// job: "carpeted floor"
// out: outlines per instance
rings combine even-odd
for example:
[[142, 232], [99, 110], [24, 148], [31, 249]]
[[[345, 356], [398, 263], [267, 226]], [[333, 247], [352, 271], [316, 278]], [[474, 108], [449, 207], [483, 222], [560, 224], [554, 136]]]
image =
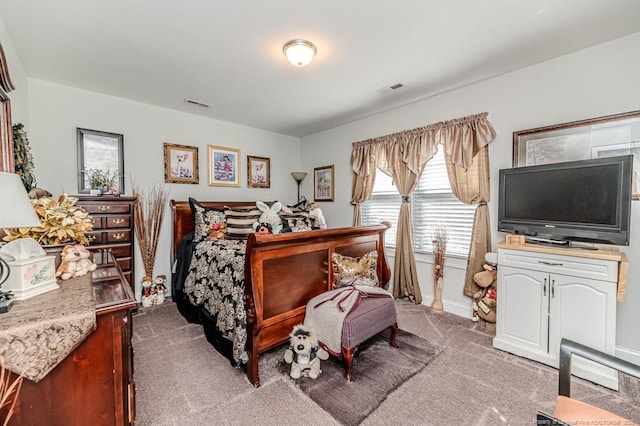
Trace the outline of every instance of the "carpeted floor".
[[[208, 344], [200, 326], [186, 323], [171, 301], [159, 306], [140, 310], [133, 320], [134, 335], [137, 425], [337, 425], [341, 424], [297, 388], [293, 381], [275, 368], [261, 364], [261, 388], [254, 389], [241, 371], [235, 369]], [[470, 320], [450, 314], [432, 315], [427, 307], [397, 300], [400, 328], [441, 345], [444, 351], [424, 368], [391, 393], [361, 424], [365, 425], [533, 425], [537, 409], [553, 411], [557, 392], [557, 370], [535, 362], [494, 349], [491, 344], [492, 336]], [[579, 379], [572, 381], [572, 395], [640, 423], [640, 381], [621, 374], [620, 391], [615, 392]]]

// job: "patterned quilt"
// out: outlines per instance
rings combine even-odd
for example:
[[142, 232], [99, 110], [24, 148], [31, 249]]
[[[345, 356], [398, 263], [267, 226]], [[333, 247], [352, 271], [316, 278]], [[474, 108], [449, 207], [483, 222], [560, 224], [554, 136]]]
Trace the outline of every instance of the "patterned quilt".
[[184, 292], [194, 306], [203, 306], [211, 315], [223, 337], [232, 342], [233, 346], [233, 358], [237, 366], [247, 362], [246, 344], [247, 340], [247, 323], [244, 294], [244, 259], [246, 248], [246, 240], [207, 240], [197, 244], [194, 249], [184, 287]]

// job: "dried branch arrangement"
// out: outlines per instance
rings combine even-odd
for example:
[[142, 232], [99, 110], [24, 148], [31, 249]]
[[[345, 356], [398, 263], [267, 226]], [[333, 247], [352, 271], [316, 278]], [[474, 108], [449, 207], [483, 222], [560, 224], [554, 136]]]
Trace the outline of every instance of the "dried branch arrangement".
[[4, 363], [4, 359], [0, 356], [0, 412], [5, 411], [6, 418], [4, 419], [3, 426], [7, 426], [14, 412], [14, 408], [20, 391], [23, 379], [22, 375], [18, 376], [15, 380], [10, 381], [11, 373], [5, 369]]
[[442, 226], [438, 226], [434, 228], [432, 235], [432, 239], [434, 262], [434, 281], [443, 276], [445, 257], [446, 259], [446, 253], [448, 237], [446, 227]]
[[137, 237], [141, 253], [144, 268], [146, 276], [152, 277], [158, 243], [164, 214], [168, 198], [168, 191], [154, 185], [151, 189], [146, 192], [141, 191], [136, 187], [133, 188], [134, 195], [137, 197], [134, 207], [135, 232]]

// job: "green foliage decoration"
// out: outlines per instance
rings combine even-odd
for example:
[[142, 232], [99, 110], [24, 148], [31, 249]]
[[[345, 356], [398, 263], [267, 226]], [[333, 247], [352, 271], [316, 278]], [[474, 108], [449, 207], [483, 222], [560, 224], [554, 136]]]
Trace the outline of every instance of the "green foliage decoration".
[[33, 171], [34, 167], [33, 157], [32, 157], [26, 132], [22, 123], [18, 123], [13, 125], [12, 129], [13, 131], [14, 153], [15, 171], [21, 178], [27, 192], [28, 192], [37, 186], [36, 179]]

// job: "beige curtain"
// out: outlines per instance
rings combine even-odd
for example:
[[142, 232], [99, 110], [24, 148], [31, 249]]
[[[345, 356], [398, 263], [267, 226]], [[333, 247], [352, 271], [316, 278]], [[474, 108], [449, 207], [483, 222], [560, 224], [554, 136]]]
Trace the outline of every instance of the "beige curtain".
[[13, 145], [13, 137], [11, 117], [11, 108], [9, 98], [7, 94], [14, 89], [14, 87], [9, 76], [8, 67], [2, 46], [0, 44], [0, 158], [0, 171], [15, 173]]
[[[354, 206], [354, 227], [361, 224], [360, 204], [370, 198], [374, 183], [376, 167], [393, 178], [399, 192], [403, 199], [398, 220], [398, 225], [394, 269], [394, 298], [407, 297], [419, 304], [422, 300], [417, 275], [412, 240], [413, 234], [409, 199], [426, 164], [436, 152], [438, 143], [444, 145], [446, 156], [450, 158], [449, 162], [465, 170], [474, 164], [474, 157], [495, 137], [495, 132], [486, 118], [487, 112], [462, 118], [438, 123], [389, 135], [354, 143], [351, 160], [353, 174], [352, 195], [351, 201]], [[476, 212], [476, 221], [483, 218], [478, 219], [478, 212]], [[486, 219], [488, 223], [488, 213]]]
[[479, 288], [472, 279], [475, 273], [481, 271], [486, 253], [491, 250], [491, 241], [488, 204], [490, 194], [489, 179], [489, 167], [488, 146], [484, 146], [473, 158], [472, 164], [467, 169], [453, 164], [452, 157], [445, 153], [447, 169], [452, 191], [457, 198], [467, 204], [477, 204], [474, 219], [463, 292], [467, 296], [472, 297]]

